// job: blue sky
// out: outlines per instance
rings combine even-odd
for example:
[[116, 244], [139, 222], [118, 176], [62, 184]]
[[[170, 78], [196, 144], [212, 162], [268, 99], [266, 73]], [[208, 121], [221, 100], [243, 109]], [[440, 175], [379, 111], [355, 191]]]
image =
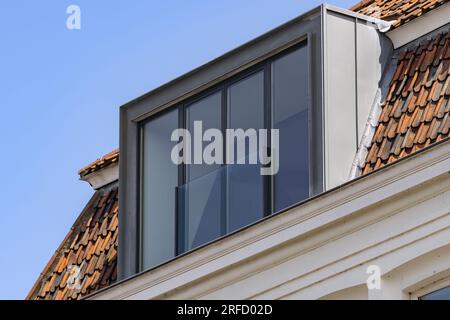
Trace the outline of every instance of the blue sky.
[[[118, 146], [119, 106], [132, 99], [206, 62], [318, 5], [322, 1], [288, 0], [169, 0], [164, 1], [48, 0], [42, 1], [2, 0], [0, 7], [0, 95], [1, 119], [0, 134], [2, 182], [0, 186], [0, 299], [23, 299], [93, 193], [89, 184], [78, 180], [77, 170]], [[66, 25], [66, 9], [71, 3], [81, 7], [81, 30], [67, 30]], [[328, 2], [347, 9], [358, 1], [332, 0]]]

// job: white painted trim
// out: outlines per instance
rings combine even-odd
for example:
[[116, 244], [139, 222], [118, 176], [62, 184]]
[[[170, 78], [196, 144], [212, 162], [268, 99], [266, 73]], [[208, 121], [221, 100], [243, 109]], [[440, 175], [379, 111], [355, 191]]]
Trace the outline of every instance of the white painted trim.
[[395, 29], [386, 33], [386, 34], [391, 40], [393, 44], [395, 49], [396, 49], [437, 29], [449, 23], [450, 11], [450, 3], [448, 2], [439, 7], [428, 12], [422, 16], [415, 19]]
[[390, 272], [388, 276], [393, 277], [401, 278], [401, 285], [400, 289], [405, 292], [411, 294], [412, 298], [421, 296], [445, 287], [450, 279], [450, 245], [446, 245], [435, 250], [433, 250], [417, 258]]
[[80, 178], [80, 180], [88, 182], [96, 191], [106, 185], [118, 180], [119, 176], [119, 168], [118, 163], [114, 163], [105, 168], [95, 171]]
[[362, 284], [365, 280], [365, 266], [374, 263], [382, 265], [384, 273], [389, 272], [415, 258], [450, 243], [450, 141], [446, 141], [373, 174], [359, 179], [285, 212], [176, 259], [158, 268], [138, 275], [95, 294], [92, 299], [211, 298], [316, 299], [346, 288]]

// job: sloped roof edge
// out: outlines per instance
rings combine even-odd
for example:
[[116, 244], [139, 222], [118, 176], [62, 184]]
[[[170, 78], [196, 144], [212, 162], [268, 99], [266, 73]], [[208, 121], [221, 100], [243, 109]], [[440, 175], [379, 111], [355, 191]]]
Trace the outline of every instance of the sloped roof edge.
[[82, 177], [95, 172], [110, 165], [118, 162], [119, 160], [119, 149], [115, 149], [109, 153], [99, 158], [87, 166], [79, 170], [78, 174], [79, 172], [80, 177]]
[[440, 6], [449, 0], [363, 0], [350, 8], [350, 10], [366, 15], [392, 22], [392, 29], [396, 28]]

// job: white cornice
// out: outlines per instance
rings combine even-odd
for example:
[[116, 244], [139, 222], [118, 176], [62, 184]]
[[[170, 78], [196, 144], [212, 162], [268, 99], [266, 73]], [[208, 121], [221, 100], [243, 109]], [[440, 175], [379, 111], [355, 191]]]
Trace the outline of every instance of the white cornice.
[[97, 190], [113, 182], [118, 180], [119, 176], [119, 168], [118, 163], [114, 163], [105, 168], [100, 169], [84, 176], [80, 177], [80, 180], [88, 182], [93, 188], [93, 189]]
[[[425, 185], [424, 192], [436, 192], [425, 184], [439, 177], [447, 177], [450, 166], [450, 141], [446, 141], [390, 166], [337, 188], [288, 211], [260, 222], [250, 227], [171, 261], [153, 270], [141, 273], [130, 279], [120, 282], [105, 290], [100, 291], [91, 297], [95, 299], [149, 299], [163, 296], [167, 293], [176, 291], [197, 281], [206, 278], [232, 265], [237, 265], [263, 254], [268, 254], [266, 259], [278, 259], [272, 249], [291, 243], [295, 239], [318, 232], [326, 226], [345, 220], [345, 225], [349, 225], [359, 217], [354, 213], [387, 204], [386, 200], [406, 194], [421, 185]], [[397, 205], [411, 206], [411, 202], [395, 201]], [[396, 228], [401, 229], [406, 223], [395, 223]], [[343, 236], [339, 228], [332, 232], [338, 232], [334, 237]], [[233, 272], [245, 272], [244, 268], [248, 263]], [[434, 187], [444, 190], [448, 188], [438, 184]], [[418, 217], [424, 217], [423, 211], [417, 210]], [[393, 215], [385, 208], [382, 213], [388, 215]], [[439, 227], [445, 226], [447, 222], [438, 222]], [[382, 244], [382, 246], [388, 248], [393, 244]], [[445, 219], [440, 211], [435, 214]], [[358, 241], [351, 241], [357, 246]], [[423, 232], [429, 232], [425, 227]], [[373, 219], [374, 215], [368, 215]]]
[[395, 49], [400, 47], [425, 35], [449, 23], [450, 11], [450, 3], [448, 2], [433, 10], [428, 12], [422, 16], [415, 19], [393, 30], [386, 33], [386, 34], [391, 40]]

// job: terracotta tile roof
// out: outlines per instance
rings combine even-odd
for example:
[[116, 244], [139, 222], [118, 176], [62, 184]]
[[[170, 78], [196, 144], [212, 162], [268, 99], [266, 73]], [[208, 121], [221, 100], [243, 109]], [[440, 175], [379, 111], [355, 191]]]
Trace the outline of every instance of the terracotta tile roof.
[[406, 23], [449, 1], [447, 0], [363, 0], [350, 9], [359, 13], [395, 23], [391, 26], [395, 28]]
[[370, 146], [362, 172], [364, 174], [450, 136], [450, 105], [449, 101], [450, 95], [450, 31], [439, 33], [432, 38], [421, 42], [416, 47], [403, 49], [399, 53], [397, 66], [389, 87], [387, 95], [383, 104], [377, 127]]
[[26, 299], [50, 300], [73, 299], [79, 299], [114, 282], [116, 278], [117, 244], [118, 229], [118, 189], [117, 185], [97, 190], [43, 271], [28, 295]]
[[116, 149], [100, 158], [95, 161], [89, 165], [78, 171], [80, 176], [84, 176], [88, 174], [99, 170], [114, 163], [117, 163], [119, 159], [119, 151], [120, 150]]

